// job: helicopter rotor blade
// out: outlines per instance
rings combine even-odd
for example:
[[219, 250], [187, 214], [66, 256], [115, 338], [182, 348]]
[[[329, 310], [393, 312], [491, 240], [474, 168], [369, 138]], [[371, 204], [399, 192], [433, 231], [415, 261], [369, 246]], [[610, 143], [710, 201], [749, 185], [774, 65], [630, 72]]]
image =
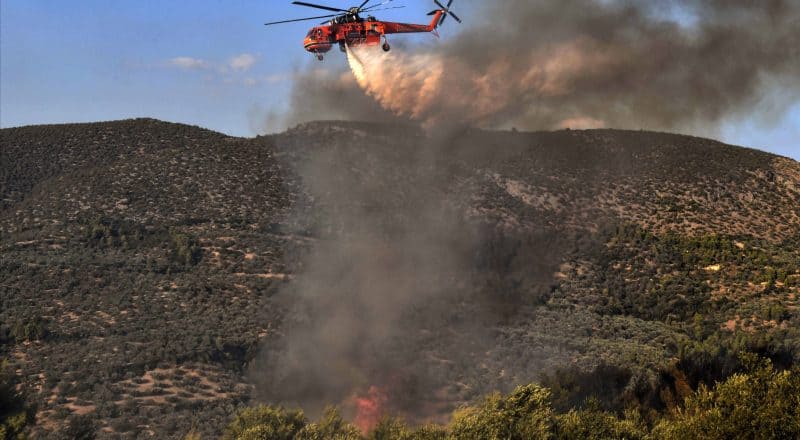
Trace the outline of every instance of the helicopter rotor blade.
[[453, 12], [450, 9], [454, 1], [455, 0], [448, 0], [447, 6], [443, 5], [439, 0], [433, 0], [435, 4], [441, 8], [441, 9], [432, 12], [427, 15], [433, 15], [439, 11], [443, 12], [442, 16], [440, 20], [437, 25], [437, 27], [441, 26], [446, 20], [448, 16], [452, 16], [458, 23], [462, 23], [462, 20]]
[[392, 6], [394, 7], [389, 7], [377, 9], [373, 9], [367, 12], [373, 12], [389, 10], [394, 9], [401, 9], [407, 7], [405, 6]]
[[336, 12], [348, 12], [348, 10], [347, 10], [336, 8], [310, 3], [299, 1], [294, 1], [291, 3], [298, 5], [314, 8], [326, 10]]
[[372, 0], [365, 0], [358, 8], [359, 11], [363, 10], [364, 6]]
[[321, 18], [328, 18], [336, 16], [340, 14], [332, 14], [330, 15], [319, 16], [313, 17], [305, 18], [279, 21], [266, 23], [265, 22], [265, 26], [267, 26], [286, 23], [298, 22], [302, 21], [315, 20]]
[[368, 12], [373, 10], [378, 7], [383, 6], [390, 3], [394, 1], [395, 0], [386, 0], [381, 3], [372, 5], [371, 5], [366, 8], [362, 9], [362, 12]]

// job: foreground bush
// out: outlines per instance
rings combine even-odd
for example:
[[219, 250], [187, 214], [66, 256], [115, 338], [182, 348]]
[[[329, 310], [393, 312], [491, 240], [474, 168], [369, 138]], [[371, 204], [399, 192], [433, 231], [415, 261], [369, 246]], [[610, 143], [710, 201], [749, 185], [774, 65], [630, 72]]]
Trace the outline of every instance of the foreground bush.
[[307, 421], [302, 411], [290, 411], [279, 407], [275, 408], [263, 406], [245, 409], [240, 412], [226, 430], [225, 439], [246, 440], [268, 439], [277, 440], [292, 440], [305, 426]]
[[654, 438], [673, 439], [699, 438], [708, 439], [727, 439], [736, 438], [759, 439], [800, 439], [800, 370], [776, 372], [769, 361], [765, 361], [759, 366], [748, 374], [736, 374], [720, 384], [713, 391], [703, 386], [686, 400], [684, 409], [678, 411], [674, 419], [661, 421], [654, 430]]
[[532, 384], [523, 387], [519, 387], [507, 397], [503, 397], [499, 394], [494, 394], [486, 398], [482, 404], [474, 407], [466, 407], [456, 411], [449, 429], [451, 438], [476, 439], [506, 439], [510, 440], [537, 439], [545, 439], [551, 437], [553, 414], [550, 401], [550, 391], [537, 385]]
[[556, 439], [561, 440], [597, 440], [616, 439], [637, 440], [647, 438], [647, 430], [638, 412], [630, 411], [625, 413], [625, 417], [621, 419], [612, 413], [604, 411], [590, 405], [590, 409], [579, 411], [574, 409], [565, 414], [557, 416], [556, 425]]
[[361, 439], [361, 435], [356, 427], [344, 421], [335, 409], [329, 409], [318, 423], [309, 423], [302, 411], [296, 410], [289, 410], [279, 407], [260, 406], [255, 408], [249, 408], [241, 411], [227, 428], [224, 438], [232, 440], [352, 440]]
[[318, 423], [309, 423], [302, 412], [264, 406], [243, 410], [228, 427], [226, 438], [246, 440], [366, 439], [371, 440], [517, 440], [552, 439], [556, 440], [613, 439], [637, 440], [730, 439], [800, 439], [800, 370], [777, 371], [769, 361], [753, 361], [747, 373], [735, 374], [712, 389], [702, 386], [686, 398], [681, 409], [658, 414], [654, 421], [647, 423], [636, 410], [628, 410], [622, 415], [602, 410], [596, 400], [590, 399], [585, 407], [558, 414], [552, 408], [550, 390], [534, 384], [519, 387], [508, 395], [492, 394], [476, 405], [463, 407], [455, 411], [449, 425], [412, 428], [399, 419], [386, 418], [364, 437], [352, 424], [345, 422], [335, 410], [329, 410]]

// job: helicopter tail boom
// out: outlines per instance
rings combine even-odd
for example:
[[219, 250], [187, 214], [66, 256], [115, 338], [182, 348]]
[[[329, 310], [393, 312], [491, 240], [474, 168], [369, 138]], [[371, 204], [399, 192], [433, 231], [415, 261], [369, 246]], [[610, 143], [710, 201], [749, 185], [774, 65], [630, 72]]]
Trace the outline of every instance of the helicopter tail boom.
[[438, 24], [444, 11], [439, 10], [434, 16], [433, 19], [429, 25], [403, 23], [387, 22], [383, 22], [384, 28], [384, 32], [387, 34], [410, 33], [414, 33], [431, 32], [435, 31], [438, 26]]
[[436, 30], [439, 26], [440, 24], [441, 18], [445, 13], [446, 15], [446, 11], [442, 10], [438, 10], [433, 14], [433, 18], [427, 29], [429, 31], [427, 32], [432, 32]]

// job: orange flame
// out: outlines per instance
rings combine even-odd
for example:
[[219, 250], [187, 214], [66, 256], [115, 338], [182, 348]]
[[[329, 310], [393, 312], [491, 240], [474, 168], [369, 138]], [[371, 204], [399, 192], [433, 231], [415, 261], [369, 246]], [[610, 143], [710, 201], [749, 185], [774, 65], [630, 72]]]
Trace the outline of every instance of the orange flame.
[[384, 414], [384, 407], [389, 397], [379, 388], [375, 386], [371, 386], [365, 396], [355, 398], [356, 412], [354, 423], [362, 432], [366, 434], [377, 425]]

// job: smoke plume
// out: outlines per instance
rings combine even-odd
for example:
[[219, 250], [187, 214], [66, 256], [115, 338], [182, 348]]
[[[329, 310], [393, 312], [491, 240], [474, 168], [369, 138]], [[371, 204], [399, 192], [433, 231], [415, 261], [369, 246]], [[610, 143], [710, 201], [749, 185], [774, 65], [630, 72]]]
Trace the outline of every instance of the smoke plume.
[[[281, 336], [271, 340], [251, 367], [258, 395], [264, 401], [301, 406], [313, 415], [329, 404], [341, 404], [365, 430], [384, 410], [420, 418], [439, 415], [490, 390], [535, 378], [534, 355], [517, 367], [499, 353], [501, 367], [487, 367], [498, 322], [544, 295], [564, 254], [563, 234], [535, 225], [512, 231], [500, 224], [472, 223], [469, 213], [476, 195], [477, 171], [522, 151], [515, 138], [469, 131], [431, 139], [410, 124], [361, 135], [357, 124], [308, 124], [274, 138], [297, 175], [309, 206], [299, 202], [294, 222], [312, 233], [300, 256], [295, 279], [277, 296], [286, 312]], [[390, 54], [373, 47], [348, 51], [349, 70], [316, 70], [296, 76], [289, 122], [325, 119], [420, 122], [429, 129], [446, 125], [537, 129], [607, 127], [665, 129], [711, 127], [735, 113], [754, 110], [764, 92], [781, 82], [788, 103], [800, 90], [800, 2], [785, 0], [676, 0], [669, 2], [578, 0], [546, 1], [508, 0], [484, 3], [476, 14], [459, 13], [465, 21], [459, 35], [445, 43], [402, 48], [398, 43]]]
[[304, 194], [298, 201], [292, 224], [309, 238], [300, 242], [291, 270], [295, 276], [274, 299], [285, 312], [280, 335], [270, 339], [250, 368], [259, 400], [298, 407], [317, 415], [328, 405], [339, 405], [348, 417], [367, 429], [387, 411], [419, 422], [445, 416], [456, 406], [495, 389], [505, 389], [521, 381], [534, 379], [540, 370], [529, 365], [503, 364], [504, 375], [488, 375], [488, 353], [496, 344], [498, 322], [514, 318], [548, 292], [562, 257], [561, 234], [505, 228], [505, 223], [489, 220], [472, 209], [476, 199], [483, 197], [474, 173], [483, 166], [519, 155], [527, 145], [524, 139], [508, 142], [503, 151], [486, 150], [488, 134], [468, 133], [450, 138], [432, 139], [412, 125], [381, 125], [379, 130], [360, 131], [360, 124], [308, 123], [274, 138], [299, 180]]
[[[459, 34], [445, 43], [405, 48], [386, 53], [374, 48], [352, 49], [347, 55], [359, 88], [389, 112], [432, 126], [444, 122], [486, 127], [539, 129], [600, 127], [691, 130], [713, 128], [728, 117], [763, 113], [778, 116], [799, 97], [800, 83], [800, 2], [793, 0], [772, 0], [757, 2], [749, 0], [676, 0], [661, 2], [637, 2], [618, 0], [582, 0], [546, 1], [511, 0], [500, 2], [483, 2], [476, 13], [466, 16]], [[296, 92], [294, 106], [301, 108], [333, 94], [343, 117], [360, 117], [364, 114], [348, 114], [348, 109], [364, 112], [363, 94], [355, 89], [356, 83], [340, 81], [337, 88], [314, 88], [313, 96]], [[778, 102], [764, 102], [776, 86], [782, 88]], [[300, 77], [296, 91], [308, 90], [312, 78]], [[455, 32], [456, 23], [450, 21], [442, 32]]]

